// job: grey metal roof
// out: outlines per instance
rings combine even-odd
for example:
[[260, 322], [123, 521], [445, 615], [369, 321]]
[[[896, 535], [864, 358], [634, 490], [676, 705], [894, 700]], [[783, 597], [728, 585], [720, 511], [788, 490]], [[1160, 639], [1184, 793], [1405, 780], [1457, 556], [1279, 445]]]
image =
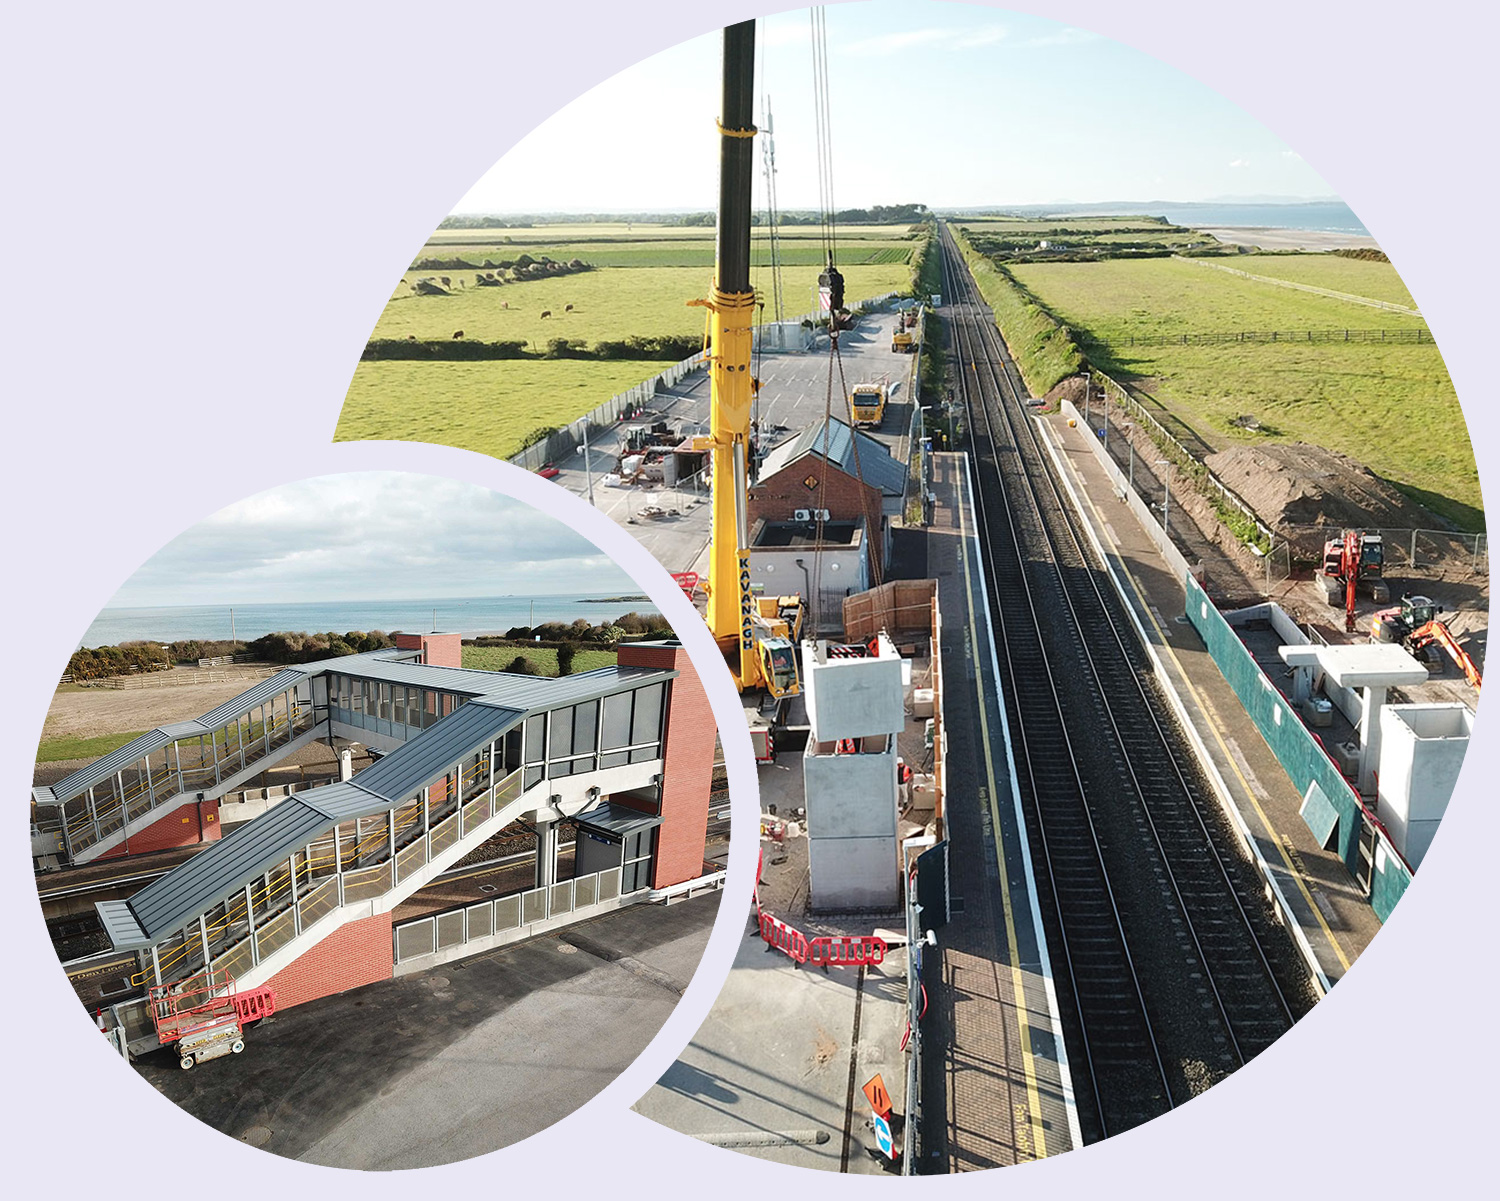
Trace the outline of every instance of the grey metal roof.
[[616, 803], [606, 803], [593, 809], [575, 815], [574, 820], [579, 826], [595, 829], [615, 837], [623, 837], [638, 830], [660, 825], [664, 818], [659, 814], [649, 814]]
[[172, 740], [160, 729], [146, 732], [101, 758], [71, 774], [51, 787], [57, 802], [64, 803], [81, 794], [91, 787], [169, 744]]
[[[329, 815], [300, 796], [283, 801], [144, 888], [129, 899], [128, 907], [148, 943], [173, 932], [223, 898], [288, 858], [292, 851], [332, 829], [335, 823]], [[384, 809], [386, 804], [379, 800], [376, 807]], [[115, 949], [128, 949], [115, 941]]]
[[312, 675], [320, 674], [310, 664], [284, 669], [198, 718], [196, 724], [202, 727], [202, 732], [207, 733], [217, 729], [271, 698], [294, 687], [298, 683]]
[[[403, 801], [455, 763], [504, 734], [532, 712], [543, 711], [673, 678], [676, 670], [635, 667], [610, 667], [559, 679], [480, 672], [461, 673], [474, 682], [484, 680], [486, 695], [463, 705], [350, 780], [316, 788], [283, 801], [136, 893], [128, 902], [105, 902], [96, 906], [117, 950], [145, 946], [176, 930], [226, 896], [289, 857], [298, 848], [332, 830], [340, 822], [383, 811]], [[381, 667], [364, 655], [306, 665], [321, 671], [336, 665], [359, 675]], [[458, 669], [427, 668], [411, 664], [385, 664], [399, 668], [399, 681], [427, 687], [446, 687], [414, 676], [416, 672], [457, 674]], [[248, 693], [220, 708], [232, 718]]]
[[[501, 736], [524, 719], [524, 711], [501, 706], [485, 700], [476, 700], [465, 704], [358, 774], [356, 780], [362, 788], [386, 798], [390, 804], [399, 803], [456, 763]], [[316, 789], [310, 796], [317, 797]]]
[[[827, 427], [827, 460], [851, 476], [857, 475], [865, 484], [879, 488], [885, 496], [904, 495], [908, 471], [907, 465], [894, 458], [884, 444], [864, 433], [855, 431], [837, 418], [830, 417], [825, 421], [819, 421], [772, 448], [765, 457], [760, 467], [759, 478], [765, 479], [808, 455], [824, 458], [824, 431]], [[855, 468], [855, 444], [858, 448], [858, 473]]]
[[128, 900], [113, 900], [96, 903], [96, 908], [106, 933], [114, 947], [124, 949], [149, 945], [149, 940], [130, 909]]
[[65, 803], [95, 785], [177, 740], [210, 734], [270, 698], [290, 688], [311, 673], [306, 666], [281, 671], [215, 708], [196, 720], [173, 723], [148, 731], [105, 756], [71, 774], [51, 787], [57, 803]]
[[665, 680], [676, 675], [676, 670], [639, 667], [607, 667], [563, 677], [542, 677], [460, 668], [449, 668], [373, 659], [360, 656], [322, 661], [315, 665], [321, 669], [378, 681], [451, 692], [525, 711], [536, 711], [568, 705], [583, 700], [640, 686], [654, 676]]

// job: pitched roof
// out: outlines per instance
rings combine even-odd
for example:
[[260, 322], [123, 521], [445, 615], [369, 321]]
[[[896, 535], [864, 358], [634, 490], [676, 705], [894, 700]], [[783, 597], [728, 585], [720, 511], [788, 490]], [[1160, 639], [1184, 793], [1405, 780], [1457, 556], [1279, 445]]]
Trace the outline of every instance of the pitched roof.
[[[809, 455], [824, 458], [826, 429], [826, 459], [847, 474], [861, 479], [866, 485], [876, 487], [886, 496], [899, 496], [905, 493], [908, 470], [905, 464], [894, 458], [883, 443], [865, 433], [851, 430], [850, 426], [833, 416], [809, 426], [771, 449], [763, 459], [758, 478], [763, 481]], [[858, 462], [856, 471], [856, 446]]]

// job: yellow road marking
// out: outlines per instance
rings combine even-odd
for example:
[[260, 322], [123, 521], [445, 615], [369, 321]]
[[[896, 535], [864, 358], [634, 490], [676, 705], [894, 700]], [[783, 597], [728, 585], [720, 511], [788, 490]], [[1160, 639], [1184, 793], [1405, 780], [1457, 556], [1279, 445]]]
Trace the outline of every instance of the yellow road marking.
[[958, 504], [961, 539], [960, 545], [966, 586], [969, 632], [976, 665], [975, 680], [986, 774], [988, 780], [987, 799], [991, 813], [992, 833], [1000, 876], [1001, 893], [1020, 1041], [1026, 1085], [1031, 1130], [1037, 1159], [1047, 1155], [1044, 1123], [1041, 1117], [1039, 1091], [1027, 1017], [1027, 1007], [1014, 914], [1011, 906], [1008, 875], [1000, 833], [1001, 829], [997, 798], [998, 793], [983, 684], [983, 672], [979, 665], [979, 646], [963, 497], [960, 493]]
[[[1310, 893], [1303, 875], [1290, 861], [1282, 844], [1282, 836], [1260, 805], [1254, 790], [1241, 772], [1223, 737], [1213, 708], [1201, 695], [1183, 667], [1153, 611], [1140, 583], [1127, 566], [1125, 573], [1147, 618], [1157, 633], [1161, 647], [1170, 658], [1195, 702], [1209, 719], [1209, 728], [1234, 774], [1243, 786], [1250, 803], [1275, 845], [1281, 862], [1303, 896], [1317, 921], [1326, 935], [1335, 955], [1346, 972], [1351, 965], [1319, 908]], [[1080, 488], [1079, 493], [1102, 526], [1104, 520], [1086, 489]], [[1118, 542], [1113, 540], [1117, 552]]]

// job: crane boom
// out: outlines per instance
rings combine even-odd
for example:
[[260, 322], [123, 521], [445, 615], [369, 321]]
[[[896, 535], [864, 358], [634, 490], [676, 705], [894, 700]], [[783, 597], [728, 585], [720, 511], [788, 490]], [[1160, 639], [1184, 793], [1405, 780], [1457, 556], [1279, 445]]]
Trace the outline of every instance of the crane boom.
[[711, 394], [710, 449], [712, 469], [711, 543], [707, 583], [707, 623], [729, 661], [741, 689], [764, 686], [778, 698], [798, 691], [795, 657], [787, 621], [765, 619], [751, 587], [748, 518], [749, 457], [754, 383], [752, 377], [753, 325], [756, 297], [750, 282], [750, 245], [752, 210], [755, 22], [749, 21], [725, 27], [723, 39], [723, 84], [720, 121], [720, 173], [714, 282], [709, 300], [693, 302], [709, 308]]

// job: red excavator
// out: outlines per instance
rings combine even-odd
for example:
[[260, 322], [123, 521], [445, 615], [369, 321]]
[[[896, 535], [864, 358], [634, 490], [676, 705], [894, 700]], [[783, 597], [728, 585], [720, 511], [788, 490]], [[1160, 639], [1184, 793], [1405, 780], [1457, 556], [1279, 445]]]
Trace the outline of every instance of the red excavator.
[[1381, 535], [1346, 529], [1340, 538], [1328, 540], [1325, 544], [1321, 577], [1329, 605], [1337, 605], [1342, 598], [1345, 606], [1345, 631], [1352, 634], [1356, 628], [1356, 598], [1360, 581], [1368, 586], [1373, 600], [1378, 603], [1389, 599], [1389, 588], [1383, 578], [1383, 539]]
[[1478, 690], [1481, 686], [1481, 673], [1472, 659], [1463, 649], [1450, 629], [1438, 616], [1443, 610], [1426, 596], [1404, 596], [1400, 606], [1377, 612], [1372, 619], [1371, 638], [1379, 642], [1398, 642], [1421, 662], [1427, 660], [1435, 647], [1447, 653], [1463, 672], [1468, 682]]

